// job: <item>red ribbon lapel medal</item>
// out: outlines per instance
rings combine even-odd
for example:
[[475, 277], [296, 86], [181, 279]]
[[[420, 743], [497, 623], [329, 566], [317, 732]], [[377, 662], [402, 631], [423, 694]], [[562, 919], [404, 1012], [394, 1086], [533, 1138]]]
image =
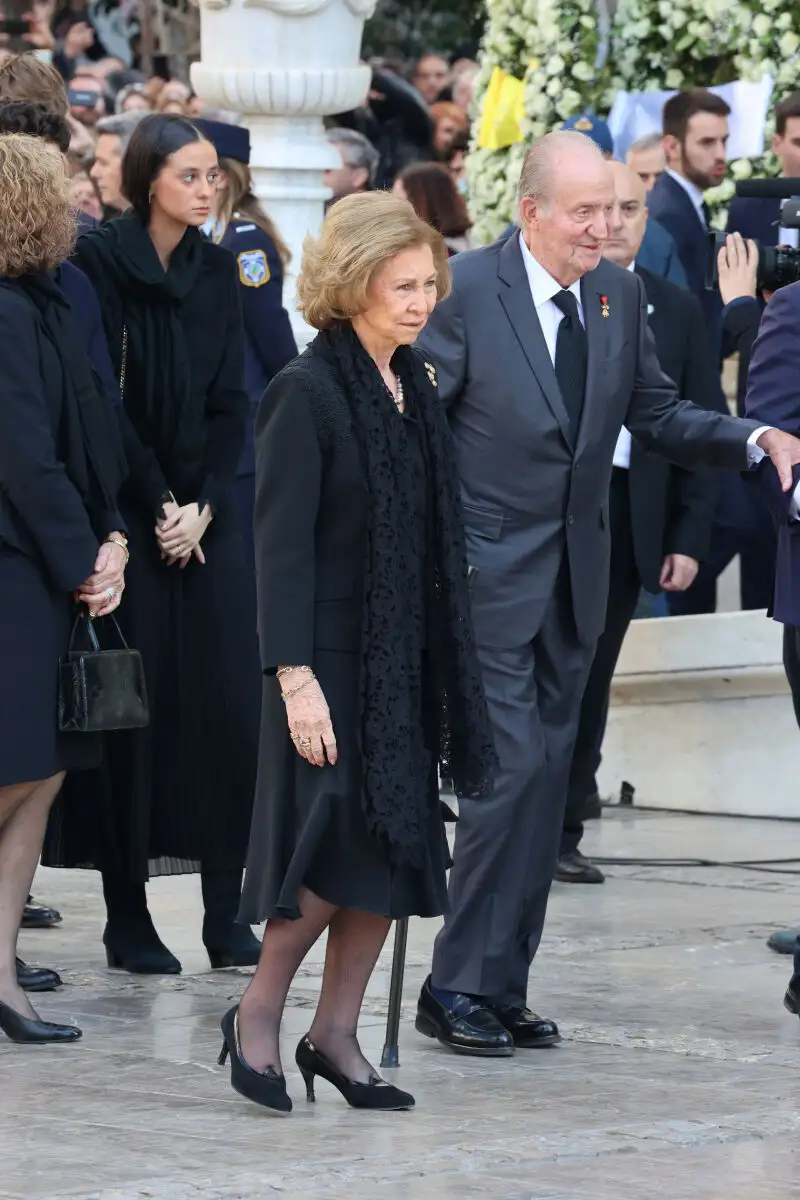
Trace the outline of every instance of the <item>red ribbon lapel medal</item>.
[[610, 315], [610, 311], [608, 303], [608, 299], [606, 295], [601, 295], [600, 299], [601, 303], [601, 314], [603, 318], [608, 318]]

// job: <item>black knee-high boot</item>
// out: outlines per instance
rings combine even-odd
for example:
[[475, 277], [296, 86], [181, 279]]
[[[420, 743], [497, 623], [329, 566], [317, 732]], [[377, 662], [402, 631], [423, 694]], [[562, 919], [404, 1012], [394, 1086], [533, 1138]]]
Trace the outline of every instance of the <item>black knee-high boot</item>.
[[261, 944], [248, 925], [239, 924], [236, 920], [240, 902], [242, 871], [214, 870], [206, 868], [200, 872], [205, 913], [203, 927], [203, 941], [206, 947], [212, 968], [257, 965]]
[[103, 937], [108, 965], [134, 973], [151, 974], [177, 974], [181, 972], [181, 963], [162, 942], [157, 933], [147, 906], [146, 890], [144, 883], [133, 883], [120, 875], [103, 873], [103, 889], [107, 912], [107, 923]]

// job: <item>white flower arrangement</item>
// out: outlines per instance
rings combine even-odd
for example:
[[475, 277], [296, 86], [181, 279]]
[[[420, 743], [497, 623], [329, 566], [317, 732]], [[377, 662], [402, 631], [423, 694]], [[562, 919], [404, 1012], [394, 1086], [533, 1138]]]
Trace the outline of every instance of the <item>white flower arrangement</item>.
[[[611, 32], [609, 65], [601, 71], [597, 66], [599, 39], [596, 0], [487, 0], [488, 19], [481, 53], [482, 69], [477, 91], [477, 113], [495, 66], [524, 81], [523, 141], [500, 151], [474, 149], [468, 159], [467, 171], [475, 240], [484, 243], [498, 236], [515, 216], [515, 192], [522, 158], [529, 142], [587, 108], [607, 112], [618, 90], [641, 91], [712, 85], [737, 79], [756, 80], [769, 73], [775, 80], [775, 102], [796, 89], [800, 78], [800, 0], [618, 0]], [[729, 178], [706, 195], [715, 224], [723, 223], [736, 178], [777, 172], [777, 162], [769, 152], [761, 159], [732, 162]], [[767, 144], [774, 128], [770, 119], [766, 133]]]
[[597, 64], [598, 36], [595, 0], [488, 0], [488, 20], [481, 54], [482, 70], [477, 89], [478, 113], [493, 69], [498, 66], [524, 81], [524, 118], [522, 122], [522, 142], [500, 151], [474, 149], [467, 162], [470, 209], [474, 219], [473, 236], [477, 242], [487, 242], [498, 236], [516, 216], [515, 191], [525, 150], [532, 141], [583, 110], [596, 107], [604, 90]]

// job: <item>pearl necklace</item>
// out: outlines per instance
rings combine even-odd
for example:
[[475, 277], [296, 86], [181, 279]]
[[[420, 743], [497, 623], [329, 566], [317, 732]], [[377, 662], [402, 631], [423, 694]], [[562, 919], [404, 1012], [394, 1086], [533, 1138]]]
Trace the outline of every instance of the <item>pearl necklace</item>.
[[392, 392], [390, 388], [387, 387], [399, 411], [402, 413], [404, 409], [404, 392], [402, 382], [398, 374], [396, 377], [396, 391]]

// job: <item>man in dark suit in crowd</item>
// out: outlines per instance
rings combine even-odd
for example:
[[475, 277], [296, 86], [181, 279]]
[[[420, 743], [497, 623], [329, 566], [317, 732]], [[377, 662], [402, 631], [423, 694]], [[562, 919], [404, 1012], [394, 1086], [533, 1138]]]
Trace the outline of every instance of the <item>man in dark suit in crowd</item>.
[[538, 141], [527, 154], [519, 187], [521, 234], [453, 259], [453, 294], [434, 309], [419, 346], [437, 369], [440, 394], [449, 411], [462, 488], [476, 640], [500, 765], [491, 794], [478, 800], [461, 799], [449, 889], [450, 909], [436, 942], [432, 973], [418, 998], [417, 1029], [452, 1049], [472, 1054], [508, 1056], [518, 1047], [547, 1046], [559, 1040], [557, 1025], [527, 1010], [528, 973], [540, 940], [558, 851], [580, 702], [598, 638], [604, 629], [609, 570], [609, 489], [615, 444], [623, 424], [645, 447], [688, 467], [711, 466], [742, 469], [768, 452], [788, 488], [792, 462], [800, 462], [800, 441], [778, 431], [701, 409], [679, 398], [672, 384], [660, 371], [647, 321], [647, 300], [641, 279], [601, 258], [615, 204], [613, 172], [597, 147], [578, 132], [557, 131]]
[[[702, 304], [711, 351], [721, 370], [723, 349], [722, 330], [722, 301], [718, 288], [708, 289], [705, 285], [710, 250], [708, 209], [702, 191], [720, 183], [725, 174], [729, 107], [723, 99], [703, 89], [692, 89], [672, 95], [663, 108], [663, 127], [667, 169], [654, 186], [648, 200], [649, 213], [658, 219], [674, 237], [691, 288]], [[741, 554], [741, 602], [743, 609], [767, 608], [771, 593], [772, 556], [774, 549], [769, 518], [757, 493], [732, 474], [719, 480], [717, 506], [709, 553], [692, 587], [683, 593], [671, 593], [667, 600], [672, 615], [684, 615], [716, 611], [716, 579], [735, 556]], [[727, 403], [717, 377], [714, 402], [719, 411], [727, 412]]]
[[[693, 581], [700, 561], [707, 552], [714, 512], [715, 480], [710, 471], [682, 469], [646, 453], [623, 426], [615, 447], [609, 501], [611, 571], [605, 627], [598, 642], [583, 698], [571, 768], [559, 860], [554, 878], [563, 882], [603, 883], [603, 873], [579, 851], [585, 815], [599, 800], [596, 783], [613, 673], [643, 585], [649, 592], [685, 590]], [[704, 407], [709, 405], [715, 385], [715, 369], [704, 333], [699, 301], [684, 290], [642, 268], [637, 259], [647, 223], [646, 192], [639, 175], [627, 165], [613, 163], [617, 208], [604, 258], [640, 276], [647, 298], [648, 323], [654, 337], [660, 369], [673, 381], [680, 396]]]
[[[672, 234], [691, 290], [698, 297], [704, 312], [709, 339], [713, 352], [720, 357], [720, 317], [722, 306], [718, 291], [705, 288], [709, 249], [709, 211], [703, 196], [705, 190], [721, 183], [725, 175], [729, 106], [723, 99], [704, 89], [697, 88], [677, 93], [666, 102], [663, 111], [663, 141], [668, 167], [654, 185], [648, 199], [649, 214]], [[719, 388], [720, 412], [725, 401]]]
[[[737, 232], [747, 239], [754, 239], [766, 246], [788, 245], [798, 247], [798, 230], [794, 228], [782, 228], [780, 222], [782, 199], [734, 197], [729, 206], [727, 228], [729, 232]], [[775, 110], [775, 131], [772, 138], [772, 152], [778, 158], [781, 167], [780, 176], [792, 178], [800, 177], [800, 91], [796, 91], [779, 102]]]
[[[752, 354], [745, 411], [756, 420], [777, 421], [787, 428], [800, 432], [800, 285], [796, 283], [777, 290], [767, 306]], [[779, 529], [773, 615], [784, 627], [784, 663], [797, 717], [800, 724], [800, 572], [800, 543], [797, 536], [800, 528], [800, 473], [795, 467], [793, 488], [787, 492], [774, 487], [768, 472], [758, 471], [758, 477], [767, 495]], [[785, 1005], [790, 1012], [800, 1017], [800, 935], [795, 943], [794, 972], [785, 995]]]

